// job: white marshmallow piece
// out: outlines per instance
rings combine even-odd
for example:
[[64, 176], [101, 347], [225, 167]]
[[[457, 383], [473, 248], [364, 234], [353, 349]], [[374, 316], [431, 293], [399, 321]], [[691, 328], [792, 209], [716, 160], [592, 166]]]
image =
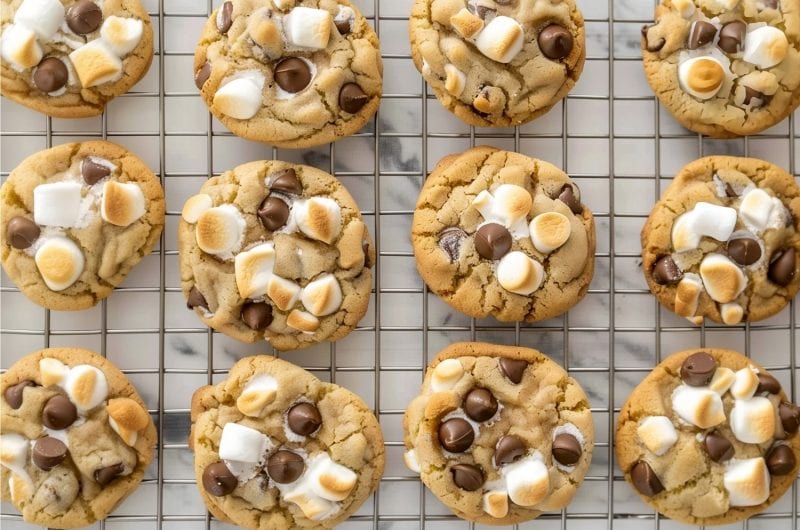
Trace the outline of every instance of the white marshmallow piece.
[[700, 57], [694, 57], [686, 60], [681, 63], [678, 70], [678, 78], [682, 89], [689, 94], [701, 100], [707, 100], [715, 97], [722, 87], [726, 78], [725, 68], [720, 60], [712, 56], [704, 56]]
[[503, 257], [497, 265], [496, 274], [499, 284], [505, 289], [510, 292], [526, 296], [538, 290], [544, 282], [545, 274], [542, 264], [520, 251], [514, 251]]
[[293, 308], [299, 300], [302, 292], [302, 288], [294, 282], [275, 275], [273, 275], [269, 281], [266, 294], [273, 302], [278, 309], [282, 311], [287, 311]]
[[676, 291], [675, 302], [675, 312], [680, 316], [688, 318], [694, 317], [697, 311], [700, 295], [703, 290], [703, 286], [701, 278], [697, 274], [691, 273], [686, 273], [684, 277], [679, 283]]
[[184, 205], [182, 212], [182, 217], [184, 221], [191, 224], [195, 224], [203, 213], [213, 207], [213, 200], [208, 194], [198, 194], [188, 199]]
[[508, 228], [514, 237], [527, 237], [529, 233], [526, 218], [531, 209], [533, 202], [530, 193], [523, 187], [510, 184], [502, 184], [491, 192], [483, 191], [474, 199], [472, 204], [478, 209], [485, 221], [500, 224]]
[[327, 48], [333, 25], [333, 19], [330, 12], [325, 10], [305, 7], [296, 7], [284, 18], [284, 27], [291, 44], [298, 47], [314, 49], [322, 49]]
[[16, 473], [24, 472], [25, 466], [28, 460], [28, 456], [31, 445], [29, 440], [20, 434], [12, 433], [0, 435], [0, 464], [12, 471]]
[[770, 490], [770, 476], [764, 459], [760, 457], [751, 459], [731, 461], [727, 466], [723, 480], [724, 486], [728, 493], [730, 506], [737, 507], [756, 506], [763, 503], [769, 498]]
[[727, 241], [732, 234], [735, 228], [737, 219], [736, 209], [705, 202], [698, 202], [694, 209], [694, 220], [693, 225], [694, 229], [704, 236], [710, 237], [718, 241]]
[[336, 513], [339, 508], [336, 503], [326, 500], [315, 494], [311, 489], [310, 481], [306, 479], [300, 479], [294, 483], [291, 489], [281, 488], [281, 496], [286, 502], [290, 502], [296, 504], [307, 518], [316, 521], [324, 520]]
[[483, 510], [492, 517], [500, 519], [507, 516], [509, 507], [509, 498], [507, 492], [499, 490], [493, 490], [485, 493], [483, 497]]
[[35, 32], [38, 38], [44, 41], [50, 40], [54, 36], [61, 26], [65, 18], [65, 10], [60, 0], [24, 0], [17, 9], [14, 18], [14, 23], [23, 26]]
[[319, 319], [310, 313], [296, 309], [293, 309], [287, 317], [286, 325], [305, 334], [313, 334], [318, 328], [319, 330], [320, 323]]
[[199, 217], [195, 228], [196, 234], [196, 241], [200, 249], [209, 254], [215, 255], [224, 259], [230, 259], [234, 253], [240, 249], [243, 241], [246, 222], [238, 208], [233, 205], [226, 204], [206, 210]]
[[225, 424], [220, 441], [219, 450], [219, 455], [222, 460], [243, 463], [256, 464], [263, 461], [267, 452], [272, 445], [268, 437], [262, 433], [254, 429], [232, 422]]
[[672, 0], [672, 6], [683, 18], [688, 19], [692, 17], [696, 10], [694, 0]]
[[65, 228], [71, 228], [76, 226], [78, 222], [79, 210], [82, 198], [81, 194], [82, 186], [79, 182], [64, 181], [47, 184], [42, 184], [34, 188], [34, 220], [36, 224], [43, 226], [53, 226]]
[[324, 197], [313, 197], [305, 201], [299, 201], [295, 203], [292, 209], [294, 220], [301, 232], [310, 238], [330, 244], [337, 238], [341, 230], [341, 207], [332, 199]]
[[548, 212], [537, 216], [530, 222], [530, 237], [536, 249], [543, 254], [548, 254], [556, 250], [565, 244], [569, 239], [571, 232], [571, 225], [569, 219], [563, 214], [556, 212]]
[[506, 16], [496, 16], [488, 23], [478, 35], [475, 44], [482, 54], [494, 61], [506, 64], [511, 62], [522, 50], [524, 43], [524, 31], [521, 25], [514, 19]]
[[680, 253], [692, 250], [698, 247], [703, 236], [694, 229], [694, 223], [695, 215], [693, 211], [689, 211], [679, 216], [673, 224], [671, 235], [672, 244], [676, 252]]
[[774, 205], [773, 198], [763, 190], [759, 188], [754, 188], [745, 195], [742, 199], [739, 211], [742, 219], [748, 227], [759, 233], [766, 229], [768, 225]]
[[648, 450], [657, 456], [663, 456], [678, 440], [678, 434], [673, 424], [669, 418], [665, 416], [651, 416], [644, 419], [638, 426], [637, 433], [639, 439]]
[[34, 260], [38, 270], [49, 289], [53, 291], [63, 291], [75, 283], [83, 272], [85, 265], [85, 259], [80, 248], [69, 238], [59, 236], [48, 238], [36, 252]]
[[107, 45], [101, 38], [88, 42], [68, 55], [83, 88], [95, 87], [119, 79], [123, 71], [123, 65], [121, 60]]
[[356, 484], [358, 478], [357, 474], [350, 469], [333, 461], [327, 453], [322, 453], [309, 462], [308, 479], [310, 482], [312, 491], [317, 495], [324, 499], [331, 501], [342, 501], [346, 499], [352, 491]]
[[138, 19], [120, 17], [111, 15], [105, 19], [100, 30], [101, 37], [109, 47], [115, 53], [119, 56], [123, 57], [135, 49], [142, 37], [144, 25], [142, 21]]
[[547, 468], [540, 458], [529, 456], [506, 466], [504, 472], [509, 498], [519, 506], [528, 507], [535, 506], [546, 498], [550, 490], [549, 473]]
[[718, 367], [708, 386], [712, 390], [716, 392], [721, 396], [727, 392], [736, 380], [736, 376], [732, 369], [725, 367]]
[[420, 473], [421, 469], [414, 449], [408, 449], [404, 454], [404, 461], [407, 468], [411, 471], [418, 474]]
[[70, 369], [65, 380], [62, 385], [69, 398], [81, 412], [86, 412], [96, 407], [106, 400], [108, 396], [108, 382], [103, 372], [97, 368], [89, 365], [79, 365]]
[[261, 244], [245, 252], [238, 253], [235, 258], [234, 267], [235, 277], [240, 296], [244, 298], [259, 298], [265, 294], [273, 273], [276, 256], [274, 244], [270, 242]]
[[103, 187], [103, 196], [101, 206], [101, 215], [104, 221], [116, 226], [125, 227], [129, 226], [145, 215], [145, 200], [143, 192], [137, 184], [131, 183], [123, 183], [111, 180], [105, 183]]
[[227, 81], [223, 81], [223, 85], [215, 93], [212, 106], [221, 113], [234, 119], [245, 120], [253, 118], [261, 108], [263, 103], [263, 90], [265, 82], [264, 76], [259, 72], [254, 72], [254, 75], [240, 75]]
[[466, 75], [453, 65], [448, 63], [444, 67], [446, 75], [445, 84], [445, 89], [451, 94], [456, 97], [460, 97], [465, 88], [467, 79]]
[[302, 291], [301, 300], [306, 309], [312, 314], [318, 317], [327, 316], [337, 311], [342, 304], [343, 298], [341, 288], [337, 279], [331, 274], [326, 274], [308, 284]]
[[431, 389], [435, 392], [442, 392], [452, 389], [460, 381], [464, 374], [464, 368], [461, 362], [457, 359], [445, 359], [437, 365], [432, 374], [431, 379]]
[[713, 300], [721, 304], [726, 304], [734, 301], [746, 289], [748, 282], [748, 278], [738, 266], [726, 256], [718, 253], [713, 253], [706, 256], [700, 264], [700, 274], [706, 291]]
[[720, 311], [724, 324], [729, 325], [735, 325], [741, 323], [744, 317], [744, 309], [741, 305], [734, 303], [730, 303], [726, 304], [721, 304]]
[[771, 26], [762, 26], [758, 28], [748, 32], [745, 37], [743, 57], [744, 61], [752, 64], [761, 69], [768, 69], [778, 65], [785, 59], [789, 49], [789, 43], [785, 33], [781, 29]]
[[275, 400], [277, 396], [278, 384], [277, 380], [271, 376], [266, 374], [262, 374], [254, 377], [246, 384], [237, 400], [237, 408], [243, 414], [250, 417], [261, 417], [266, 407]]
[[672, 395], [672, 405], [673, 409], [683, 421], [703, 429], [711, 428], [724, 422], [726, 418], [721, 398], [719, 394], [705, 387], [694, 387], [683, 384], [675, 389]]
[[730, 414], [730, 426], [736, 438], [741, 442], [755, 444], [761, 444], [770, 440], [774, 437], [776, 426], [776, 415], [774, 406], [768, 398], [759, 396], [749, 399], [737, 399]]
[[39, 361], [39, 366], [41, 381], [43, 387], [60, 386], [65, 380], [69, 372], [69, 368], [59, 360], [54, 358], [44, 358]]
[[759, 384], [759, 380], [757, 374], [754, 369], [750, 367], [746, 367], [736, 372], [733, 384], [730, 388], [731, 395], [738, 400], [745, 400], [753, 397]]
[[2, 58], [12, 66], [15, 70], [20, 71], [36, 66], [41, 60], [43, 56], [43, 51], [36, 38], [36, 34], [31, 30], [21, 25], [10, 25], [4, 30], [0, 39], [0, 50], [2, 53]]

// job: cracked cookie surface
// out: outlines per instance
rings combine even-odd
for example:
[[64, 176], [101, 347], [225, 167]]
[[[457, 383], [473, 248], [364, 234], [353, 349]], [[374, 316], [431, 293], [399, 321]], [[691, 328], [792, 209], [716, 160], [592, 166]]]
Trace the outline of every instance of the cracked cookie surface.
[[477, 147], [462, 154], [445, 157], [427, 178], [418, 200], [412, 226], [412, 240], [419, 273], [432, 290], [454, 308], [477, 319], [491, 315], [502, 321], [540, 321], [562, 314], [582, 299], [589, 287], [594, 270], [595, 228], [592, 213], [581, 202], [578, 188], [565, 173], [549, 163], [490, 147]]
[[662, 103], [683, 126], [695, 132], [718, 138], [726, 138], [756, 134], [782, 121], [800, 104], [800, 15], [795, 0], [664, 0], [656, 7], [655, 24], [643, 28], [642, 45], [645, 71], [650, 85]]
[[459, 517], [484, 524], [509, 525], [534, 519], [546, 511], [560, 510], [570, 503], [591, 464], [594, 439], [592, 417], [588, 399], [580, 385], [548, 357], [533, 349], [477, 343], [455, 343], [441, 351], [428, 367], [419, 396], [408, 406], [404, 419], [405, 462], [412, 471], [419, 473], [424, 484]]
[[704, 348], [673, 354], [656, 367], [634, 390], [621, 410], [617, 425], [616, 442], [617, 461], [627, 481], [633, 485], [643, 501], [671, 519], [694, 525], [722, 525], [744, 520], [764, 510], [779, 499], [791, 486], [798, 471], [797, 458], [800, 453], [800, 438], [797, 434], [800, 417], [800, 408], [790, 403], [777, 380], [755, 362], [734, 351]]
[[0, 413], [2, 417], [0, 484], [3, 500], [10, 500], [28, 523], [59, 529], [84, 527], [106, 518], [122, 500], [136, 489], [152, 459], [157, 436], [155, 427], [144, 403], [125, 375], [106, 359], [91, 351], [75, 348], [50, 348], [25, 356], [0, 377]]
[[246, 528], [265, 530], [282, 530], [288, 528], [331, 528], [354, 513], [378, 485], [384, 469], [383, 436], [377, 420], [369, 408], [358, 396], [339, 386], [321, 381], [308, 372], [283, 360], [267, 356], [256, 356], [240, 360], [231, 370], [226, 380], [214, 386], [200, 388], [193, 396], [190, 444], [195, 454], [195, 469], [199, 491], [210, 511], [218, 518]]
[[792, 176], [771, 163], [749, 158], [714, 156], [692, 162], [681, 170], [654, 208], [641, 233], [643, 270], [651, 291], [665, 307], [697, 324], [705, 318], [721, 323], [734, 324], [765, 319], [781, 311], [794, 297], [800, 288], [800, 277], [797, 273], [797, 255], [800, 251], [798, 224], [800, 217], [800, 193]]
[[359, 131], [377, 111], [382, 93], [382, 63], [377, 36], [360, 12], [347, 0], [233, 0], [225, 2], [209, 19], [195, 54], [195, 81], [212, 113], [235, 134], [244, 138], [287, 148], [309, 147], [331, 142]]
[[509, 127], [523, 124], [547, 112], [571, 90], [581, 74], [585, 59], [585, 35], [583, 18], [573, 0], [415, 0], [410, 19], [410, 35], [412, 55], [415, 64], [443, 106], [468, 124], [486, 127]]
[[104, 141], [89, 141], [58, 146], [30, 156], [14, 169], [0, 191], [3, 208], [0, 217], [0, 246], [3, 268], [22, 293], [39, 305], [53, 310], [77, 310], [89, 308], [111, 294], [114, 288], [122, 283], [129, 272], [158, 242], [164, 224], [165, 210], [163, 191], [157, 178], [141, 160], [120, 146]]

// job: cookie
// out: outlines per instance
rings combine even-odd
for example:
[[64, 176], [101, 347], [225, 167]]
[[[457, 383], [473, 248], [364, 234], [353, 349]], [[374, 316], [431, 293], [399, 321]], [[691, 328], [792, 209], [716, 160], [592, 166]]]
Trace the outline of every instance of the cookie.
[[335, 341], [351, 332], [367, 311], [372, 285], [372, 265], [375, 261], [375, 249], [356, 203], [341, 183], [329, 174], [315, 168], [274, 161], [259, 161], [243, 165], [210, 180], [184, 205], [179, 230], [181, 282], [188, 306], [196, 312], [208, 326], [244, 342], [266, 341], [279, 350], [300, 349], [324, 340]]
[[57, 310], [79, 310], [91, 307], [110, 294], [115, 287], [121, 284], [130, 271], [158, 242], [164, 224], [165, 208], [163, 191], [157, 178], [141, 160], [120, 146], [103, 140], [61, 145], [30, 156], [14, 169], [0, 190], [0, 246], [3, 267], [10, 278], [29, 299], [45, 308]]
[[383, 69], [377, 36], [356, 7], [348, 0], [233, 0], [224, 2], [210, 17], [197, 48], [194, 66], [196, 84], [213, 115], [235, 134], [243, 138], [287, 148], [310, 147], [335, 141], [358, 132], [377, 111], [381, 99]]
[[662, 0], [656, 9], [655, 24], [643, 27], [642, 46], [646, 76], [657, 97], [681, 125], [695, 132], [718, 138], [728, 138], [756, 134], [782, 121], [800, 105], [800, 15], [795, 0]]
[[585, 62], [585, 34], [583, 18], [573, 0], [555, 0], [532, 2], [512, 0], [415, 0], [409, 25], [413, 61], [443, 106], [468, 124], [485, 127], [509, 127], [523, 124], [545, 113], [566, 96], [578, 80]]
[[156, 429], [144, 403], [126, 376], [108, 360], [93, 352], [77, 348], [49, 348], [27, 355], [0, 376], [0, 414], [2, 418], [0, 485], [3, 501], [11, 501], [27, 522], [40, 526], [61, 529], [85, 527], [104, 519], [138, 486], [152, 460], [157, 437]]
[[800, 288], [800, 278], [797, 274], [797, 256], [800, 251], [800, 193], [792, 176], [770, 163], [756, 159], [714, 156], [692, 162], [681, 170], [654, 208], [641, 233], [643, 270], [651, 291], [665, 307], [699, 325], [705, 318], [731, 325], [765, 319], [781, 311], [794, 297]]
[[153, 56], [153, 32], [149, 15], [138, 0], [105, 0], [97, 3], [92, 0], [5, 0], [0, 7], [0, 20], [2, 24], [2, 59], [0, 91], [2, 95], [25, 106], [53, 117], [68, 118], [90, 117], [101, 114], [109, 101], [126, 92], [142, 78], [149, 69]]
[[634, 390], [621, 410], [618, 420], [615, 445], [617, 461], [625, 477], [647, 504], [671, 519], [694, 525], [722, 525], [744, 520], [764, 510], [779, 499], [790, 487], [798, 472], [800, 407], [790, 403], [779, 382], [758, 364], [734, 351], [708, 348], [673, 354], [656, 367]]
[[377, 420], [369, 408], [358, 396], [339, 386], [321, 381], [308, 372], [283, 360], [267, 356], [256, 356], [240, 360], [231, 370], [227, 379], [217, 385], [200, 388], [193, 396], [190, 444], [195, 454], [195, 472], [199, 491], [211, 513], [220, 520], [256, 530], [282, 530], [288, 528], [331, 528], [354, 513], [378, 485], [384, 469], [383, 435]]
[[404, 418], [405, 461], [410, 470], [420, 474], [421, 480], [450, 510], [463, 519], [490, 525], [511, 525], [534, 519], [546, 511], [558, 511], [568, 505], [582, 482], [591, 462], [594, 440], [592, 417], [588, 399], [580, 385], [547, 356], [533, 349], [477, 343], [455, 343], [441, 351], [428, 367], [419, 396], [409, 405]]
[[594, 266], [595, 228], [592, 213], [581, 203], [579, 189], [565, 173], [549, 163], [489, 147], [477, 147], [462, 154], [445, 157], [428, 177], [418, 200], [412, 226], [412, 239], [418, 271], [431, 290], [456, 309], [472, 317], [481, 318], [491, 315], [502, 321], [540, 321], [562, 314], [583, 298], [592, 279]]

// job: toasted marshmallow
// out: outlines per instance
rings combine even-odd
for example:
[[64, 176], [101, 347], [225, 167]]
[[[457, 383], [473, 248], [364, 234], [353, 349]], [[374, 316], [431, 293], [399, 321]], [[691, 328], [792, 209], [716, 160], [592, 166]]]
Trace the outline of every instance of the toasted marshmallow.
[[718, 367], [708, 386], [712, 390], [719, 394], [721, 396], [725, 394], [731, 387], [734, 383], [736, 379], [736, 375], [731, 369], [724, 367]]
[[651, 416], [644, 419], [638, 426], [637, 433], [639, 439], [648, 450], [657, 456], [663, 456], [678, 440], [678, 434], [674, 426], [669, 418], [664, 416]]
[[740, 441], [746, 443], [759, 444], [767, 442], [774, 437], [776, 426], [776, 415], [774, 406], [768, 398], [757, 396], [750, 399], [737, 399], [730, 414], [730, 426], [736, 438]]
[[356, 484], [358, 478], [357, 474], [350, 469], [333, 461], [327, 453], [322, 453], [309, 461], [308, 479], [310, 482], [312, 491], [317, 495], [329, 501], [342, 501], [346, 499], [352, 491]]
[[14, 15], [14, 20], [15, 24], [25, 27], [35, 32], [38, 38], [44, 41], [50, 40], [54, 36], [61, 26], [65, 18], [65, 10], [62, 4], [59, 0], [24, 0], [17, 9]]
[[699, 298], [703, 290], [702, 280], [697, 274], [691, 273], [686, 273], [679, 283], [676, 290], [675, 305], [675, 312], [680, 316], [688, 318], [695, 316], [698, 308]]
[[305, 7], [296, 7], [284, 18], [284, 26], [289, 42], [294, 46], [313, 49], [322, 49], [327, 48], [333, 25], [333, 19], [329, 11]]
[[50, 290], [55, 291], [63, 291], [75, 283], [81, 275], [85, 266], [85, 259], [80, 248], [69, 238], [59, 236], [48, 238], [36, 252], [34, 261], [43, 279]]
[[672, 0], [672, 5], [673, 9], [677, 11], [683, 18], [688, 19], [692, 17], [696, 10], [694, 0]]
[[261, 108], [263, 103], [263, 90], [265, 83], [265, 76], [259, 71], [247, 71], [239, 74], [225, 81], [215, 94], [213, 100], [213, 108], [225, 115], [235, 119], [245, 120], [253, 118]]
[[528, 229], [526, 218], [531, 209], [533, 202], [529, 192], [520, 186], [509, 184], [502, 184], [491, 193], [487, 191], [483, 191], [473, 200], [473, 204], [487, 222], [495, 222], [508, 228], [515, 237], [524, 237], [528, 235]]
[[329, 315], [337, 311], [342, 303], [343, 297], [340, 285], [335, 276], [331, 274], [326, 274], [308, 284], [302, 291], [301, 300], [306, 309], [315, 316], [320, 317]]
[[319, 328], [320, 322], [317, 317], [307, 312], [296, 309], [287, 316], [287, 325], [292, 328], [307, 334], [312, 334]]
[[101, 207], [101, 215], [104, 220], [115, 226], [126, 227], [132, 224], [145, 214], [145, 199], [140, 187], [133, 183], [122, 183], [111, 180], [105, 183], [103, 187], [103, 195]]
[[733, 302], [746, 288], [748, 279], [740, 268], [726, 256], [716, 253], [706, 255], [700, 266], [700, 272], [706, 292], [713, 300], [722, 304]]
[[82, 199], [81, 193], [82, 187], [80, 183], [68, 181], [37, 185], [34, 189], [34, 223], [43, 226], [55, 226], [65, 228], [75, 227], [78, 223], [79, 211]]
[[111, 15], [107, 17], [104, 21], [100, 30], [101, 37], [112, 51], [122, 58], [135, 49], [142, 37], [143, 33], [144, 25], [141, 20], [133, 18], [125, 18]]
[[112, 428], [123, 440], [128, 446], [134, 446], [138, 438], [139, 431], [145, 429], [149, 423], [150, 419], [149, 415], [135, 400], [128, 398], [116, 398], [109, 400], [106, 409], [109, 419], [109, 424]]
[[341, 209], [335, 201], [329, 198], [321, 197], [313, 197], [305, 201], [297, 201], [292, 208], [294, 219], [301, 232], [312, 239], [317, 240], [330, 244], [337, 238], [341, 230]]
[[459, 97], [463, 92], [466, 85], [466, 75], [453, 65], [451, 64], [446, 64], [444, 68], [446, 73], [445, 88], [452, 96]]
[[479, 17], [475, 15], [465, 8], [463, 8], [454, 15], [450, 17], [450, 23], [454, 30], [464, 39], [471, 39], [477, 35], [484, 27], [484, 21]]
[[44, 358], [39, 361], [39, 367], [42, 386], [46, 388], [48, 387], [61, 385], [65, 380], [69, 372], [69, 368], [56, 358]]
[[199, 216], [196, 226], [196, 240], [200, 249], [209, 254], [215, 255], [224, 259], [228, 259], [240, 249], [243, 241], [246, 223], [240, 211], [236, 206], [226, 204], [206, 210]]
[[506, 491], [493, 490], [484, 494], [483, 499], [483, 510], [492, 517], [500, 519], [505, 517], [508, 515], [509, 507], [509, 497]]
[[261, 297], [267, 292], [267, 288], [272, 277], [276, 254], [273, 243], [264, 243], [236, 255], [234, 265], [235, 278], [240, 296], [244, 299]]
[[404, 454], [404, 460], [406, 467], [410, 470], [415, 473], [420, 473], [421, 469], [414, 449], [408, 449]]
[[510, 500], [519, 506], [528, 507], [535, 506], [546, 498], [550, 490], [549, 473], [547, 468], [540, 458], [529, 456], [506, 466], [503, 470]]
[[0, 464], [12, 471], [16, 473], [23, 472], [27, 463], [30, 446], [30, 441], [22, 435], [14, 433], [0, 435]]
[[264, 461], [267, 451], [273, 446], [268, 437], [259, 431], [236, 423], [231, 422], [224, 425], [219, 446], [219, 455], [222, 460], [235, 462], [256, 464]]
[[764, 459], [760, 457], [751, 459], [731, 461], [726, 467], [723, 480], [724, 486], [728, 493], [730, 506], [737, 507], [756, 506], [763, 503], [769, 498], [770, 490], [770, 476]]
[[739, 400], [752, 398], [759, 384], [759, 380], [756, 371], [751, 367], [747, 367], [735, 372], [735, 378], [730, 390], [731, 394], [734, 398]]
[[763, 190], [759, 188], [755, 188], [748, 192], [742, 199], [739, 211], [742, 219], [748, 227], [759, 233], [766, 229], [768, 226], [773, 209], [775, 205], [772, 197]]
[[103, 372], [94, 366], [86, 365], [79, 365], [70, 369], [63, 386], [69, 398], [76, 406], [80, 410], [84, 412], [91, 410], [105, 401], [108, 396], [108, 382]]
[[713, 98], [719, 92], [723, 85], [726, 78], [725, 69], [722, 63], [714, 57], [708, 56], [702, 57], [694, 57], [684, 61], [680, 64], [678, 74], [680, 84], [684, 91], [697, 98], [703, 100], [707, 100]]
[[530, 222], [530, 237], [536, 249], [544, 254], [548, 254], [564, 245], [569, 239], [571, 232], [571, 225], [569, 219], [563, 214], [556, 212], [549, 212], [537, 216]]
[[287, 10], [292, 8], [295, 6], [296, 0], [273, 0], [273, 3], [277, 9], [282, 10]]
[[744, 309], [741, 305], [734, 303], [729, 303], [727, 304], [722, 304], [720, 310], [723, 321], [726, 325], [735, 325], [741, 323], [744, 317]]
[[433, 371], [431, 378], [431, 389], [435, 392], [440, 392], [450, 390], [460, 381], [464, 374], [464, 368], [461, 362], [456, 359], [446, 359], [439, 363]]
[[36, 38], [36, 34], [31, 30], [23, 26], [14, 24], [9, 26], [4, 30], [0, 39], [0, 47], [3, 59], [12, 65], [15, 70], [20, 71], [36, 66], [41, 60], [43, 56], [43, 51]]
[[499, 284], [508, 291], [518, 294], [527, 296], [541, 288], [544, 281], [545, 274], [542, 264], [519, 251], [514, 251], [504, 256], [497, 265], [496, 273]]
[[198, 194], [188, 199], [184, 205], [182, 212], [182, 219], [188, 223], [195, 224], [201, 215], [213, 207], [213, 200], [208, 194]]
[[269, 57], [276, 58], [282, 54], [283, 50], [283, 38], [276, 22], [271, 16], [271, 11], [267, 8], [262, 8], [252, 13], [248, 19], [247, 24], [247, 30], [251, 39], [266, 52]]
[[278, 309], [282, 311], [288, 311], [294, 307], [300, 298], [302, 288], [296, 283], [278, 276], [273, 275], [268, 282], [266, 294], [273, 302]]
[[702, 387], [694, 387], [682, 384], [673, 391], [672, 398], [672, 405], [673, 409], [683, 421], [704, 429], [710, 428], [720, 424], [726, 419], [721, 396], [712, 390]]
[[762, 69], [769, 69], [783, 62], [789, 50], [789, 43], [785, 33], [781, 29], [771, 26], [763, 26], [748, 32], [745, 37], [743, 57], [745, 61], [754, 65]]
[[244, 415], [257, 418], [263, 415], [267, 406], [273, 402], [277, 396], [278, 383], [276, 379], [270, 375], [262, 374], [254, 377], [246, 384], [237, 401], [237, 408]]
[[506, 16], [495, 16], [483, 29], [476, 38], [475, 44], [482, 54], [496, 62], [509, 63], [519, 54], [523, 47], [524, 41], [524, 31], [521, 25], [514, 19]]
[[121, 59], [100, 39], [91, 41], [70, 53], [69, 57], [76, 72], [81, 84], [84, 88], [95, 87], [120, 78], [123, 71], [123, 65]]
[[327, 518], [334, 514], [338, 510], [338, 506], [334, 503], [320, 497], [313, 492], [308, 481], [300, 479], [301, 484], [281, 493], [281, 495], [284, 501], [296, 504], [307, 518], [315, 521], [319, 521]]

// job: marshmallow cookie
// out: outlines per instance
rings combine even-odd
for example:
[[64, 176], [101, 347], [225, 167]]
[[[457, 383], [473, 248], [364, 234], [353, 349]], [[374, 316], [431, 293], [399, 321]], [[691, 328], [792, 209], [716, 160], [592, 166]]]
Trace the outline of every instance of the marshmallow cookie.
[[34, 154], [22, 162], [11, 174], [0, 190], [0, 248], [3, 267], [11, 279], [30, 300], [46, 308], [57, 310], [79, 310], [91, 307], [110, 294], [115, 287], [121, 284], [131, 269], [150, 252], [159, 239], [164, 224], [165, 210], [163, 191], [157, 178], [143, 162], [120, 146], [104, 141], [92, 141], [63, 145]]
[[382, 63], [377, 36], [360, 12], [347, 0], [232, 0], [224, 2], [208, 21], [195, 55], [195, 81], [212, 113], [235, 134], [243, 138], [288, 148], [310, 147], [335, 141], [358, 132], [377, 111], [382, 91]]
[[0, 425], [0, 485], [3, 501], [10, 500], [26, 521], [44, 527], [63, 529], [84, 527], [106, 518], [122, 500], [136, 489], [152, 459], [157, 436], [155, 427], [144, 403], [124, 374], [106, 359], [91, 351], [75, 348], [50, 348], [25, 356], [0, 377]]
[[315, 168], [273, 161], [259, 161], [240, 166], [208, 181], [184, 206], [179, 231], [181, 278], [188, 305], [212, 328], [244, 342], [266, 340], [279, 350], [300, 349], [324, 340], [338, 340], [351, 332], [367, 310], [372, 284], [371, 266], [375, 261], [375, 249], [356, 203], [341, 183], [329, 174]]
[[547, 356], [533, 349], [477, 343], [457, 343], [445, 348], [428, 367], [419, 396], [409, 406], [404, 416], [405, 463], [443, 503], [461, 518], [490, 525], [510, 525], [534, 519], [546, 511], [559, 511], [571, 502], [589, 467], [593, 451], [594, 431], [588, 398], [579, 384]]
[[261, 530], [282, 530], [290, 528], [331, 528], [354, 513], [378, 485], [384, 469], [383, 436], [376, 417], [358, 396], [339, 386], [321, 381], [308, 372], [283, 360], [267, 356], [256, 356], [240, 360], [231, 370], [228, 379], [214, 386], [206, 386], [196, 391], [192, 400], [192, 427], [189, 442], [195, 453], [195, 472], [199, 491], [210, 512], [219, 519], [246, 528]]
[[523, 124], [545, 113], [567, 95], [579, 78], [585, 62], [585, 38], [583, 17], [572, 0], [415, 0], [410, 21], [410, 35], [412, 55], [415, 64], [444, 107], [468, 124], [486, 127], [509, 127]]
[[796, 0], [662, 0], [656, 9], [656, 24], [643, 27], [642, 45], [646, 75], [651, 86], [662, 103], [683, 126], [695, 132], [718, 138], [727, 138], [755, 134], [782, 121], [800, 104], [800, 15]]
[[502, 321], [540, 321], [562, 314], [583, 298], [592, 279], [594, 266], [595, 230], [593, 215], [581, 202], [578, 188], [565, 173], [549, 163], [518, 154], [484, 146], [444, 158], [429, 176], [418, 199], [412, 227], [412, 238], [418, 271], [431, 290], [456, 309], [472, 317], [481, 318], [491, 315]]
[[717, 349], [703, 349], [676, 353], [659, 364], [634, 390], [621, 410], [617, 426], [615, 446], [617, 461], [626, 478], [647, 504], [672, 519], [694, 525], [722, 525], [744, 520], [766, 509], [787, 491], [798, 474], [800, 407], [788, 402], [780, 383], [770, 374], [751, 360], [734, 351]]
[[799, 224], [800, 216], [800, 193], [792, 176], [770, 163], [755, 159], [717, 156], [700, 159], [684, 167], [656, 205], [642, 231], [643, 269], [649, 288], [664, 306], [700, 326], [704, 318], [730, 325], [761, 320], [780, 312], [792, 299], [800, 287], [800, 278], [797, 274], [797, 259], [800, 248]]
[[150, 18], [139, 0], [3, 0], [0, 10], [2, 59], [0, 91], [2, 95], [30, 108], [54, 117], [77, 118], [99, 115], [111, 99], [126, 92], [143, 77], [149, 68], [153, 57], [153, 35]]

